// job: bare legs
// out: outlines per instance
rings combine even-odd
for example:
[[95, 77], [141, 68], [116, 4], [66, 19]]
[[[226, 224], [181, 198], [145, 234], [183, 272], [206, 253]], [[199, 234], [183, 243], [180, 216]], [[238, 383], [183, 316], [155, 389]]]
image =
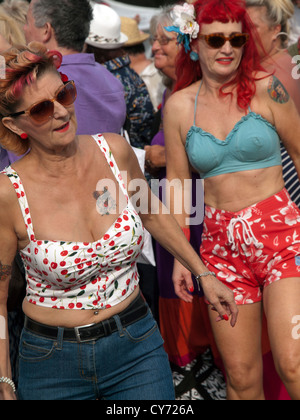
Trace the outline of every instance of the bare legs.
[[[257, 400], [264, 399], [263, 384], [263, 373], [261, 343], [262, 304], [258, 303], [251, 305], [239, 306], [239, 318], [236, 327], [232, 329], [229, 324], [215, 322], [216, 314], [210, 311], [210, 315], [215, 338], [226, 369], [228, 385], [228, 400]], [[296, 316], [300, 316], [300, 278], [279, 281], [267, 287], [264, 292], [264, 308], [268, 322], [269, 337], [276, 368], [292, 399], [300, 401], [300, 340], [295, 335], [295, 325], [293, 321]]]

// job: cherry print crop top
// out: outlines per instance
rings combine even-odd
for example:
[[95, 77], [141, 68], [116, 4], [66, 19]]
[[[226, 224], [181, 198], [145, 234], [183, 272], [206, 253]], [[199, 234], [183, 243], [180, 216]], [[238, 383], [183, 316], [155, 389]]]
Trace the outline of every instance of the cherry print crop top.
[[231, 173], [265, 168], [282, 165], [280, 145], [280, 139], [274, 126], [260, 115], [253, 112], [249, 108], [249, 113], [240, 120], [229, 134], [225, 140], [218, 139], [210, 133], [205, 131], [201, 128], [196, 126], [196, 119], [197, 101], [202, 84], [201, 82], [195, 103], [195, 107], [194, 124], [189, 131], [186, 140], [186, 152], [193, 167], [199, 172], [202, 179], [213, 177], [219, 175]]
[[11, 181], [16, 192], [26, 226], [30, 242], [28, 246], [20, 252], [25, 266], [27, 285], [27, 299], [30, 303], [49, 308], [62, 309], [88, 309], [97, 310], [111, 308], [129, 297], [138, 285], [139, 281], [136, 263], [144, 244], [144, 228], [141, 220], [130, 200], [119, 170], [106, 141], [102, 135], [93, 136], [107, 160], [127, 200], [127, 205], [121, 214], [108, 230], [103, 237], [92, 243], [73, 242], [46, 240], [36, 240], [25, 191], [21, 180], [16, 172], [10, 167], [6, 168], [2, 173], [6, 174]]

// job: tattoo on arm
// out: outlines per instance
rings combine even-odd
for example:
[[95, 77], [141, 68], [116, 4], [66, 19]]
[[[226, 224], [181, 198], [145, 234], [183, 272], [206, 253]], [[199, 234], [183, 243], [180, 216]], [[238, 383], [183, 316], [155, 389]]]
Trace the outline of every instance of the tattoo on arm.
[[10, 277], [12, 273], [12, 267], [7, 265], [3, 265], [0, 260], [0, 281], [6, 281], [8, 276], [9, 277]]
[[284, 104], [288, 102], [290, 98], [290, 97], [287, 91], [283, 85], [277, 77], [273, 76], [270, 79], [268, 87], [268, 91], [269, 95], [273, 101], [278, 103], [280, 104]]

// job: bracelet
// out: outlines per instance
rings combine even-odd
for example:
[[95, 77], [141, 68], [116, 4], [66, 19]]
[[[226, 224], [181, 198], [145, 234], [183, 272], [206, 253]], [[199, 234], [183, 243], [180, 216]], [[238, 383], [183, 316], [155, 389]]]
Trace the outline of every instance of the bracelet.
[[0, 380], [0, 384], [3, 383], [5, 383], [11, 386], [15, 394], [16, 392], [16, 388], [14, 383], [10, 378], [6, 377], [1, 377]]
[[216, 277], [216, 274], [213, 272], [206, 272], [204, 273], [203, 273], [195, 277], [195, 278], [198, 283], [199, 281], [202, 277], [206, 277], [211, 275], [212, 276]]

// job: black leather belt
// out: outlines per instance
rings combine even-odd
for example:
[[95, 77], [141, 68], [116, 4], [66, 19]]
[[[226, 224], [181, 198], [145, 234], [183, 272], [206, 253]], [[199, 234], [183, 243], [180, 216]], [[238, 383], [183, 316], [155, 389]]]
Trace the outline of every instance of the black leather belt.
[[[63, 339], [67, 341], [74, 341], [80, 343], [99, 339], [110, 335], [119, 330], [114, 318], [110, 318], [99, 323], [86, 326], [71, 328], [64, 328], [64, 332]], [[129, 326], [130, 325], [145, 317], [148, 313], [149, 308], [144, 299], [140, 294], [125, 310], [118, 314], [117, 314], [123, 327]], [[58, 336], [59, 328], [42, 324], [35, 321], [25, 316], [25, 322], [24, 327], [34, 333], [43, 337], [56, 340]]]

